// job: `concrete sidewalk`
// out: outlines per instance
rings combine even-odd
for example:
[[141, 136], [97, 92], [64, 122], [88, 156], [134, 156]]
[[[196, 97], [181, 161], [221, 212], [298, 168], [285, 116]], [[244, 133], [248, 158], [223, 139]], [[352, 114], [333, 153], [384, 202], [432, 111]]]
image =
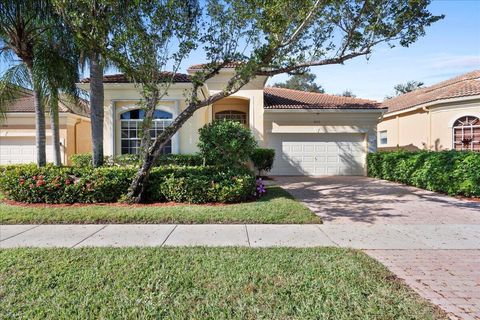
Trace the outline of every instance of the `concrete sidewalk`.
[[247, 225], [243, 224], [229, 225], [175, 225], [171, 224], [155, 225], [105, 225], [0, 225], [0, 248], [23, 247], [97, 247], [176, 246], [225, 246], [270, 247], [274, 246], [297, 247], [332, 246], [374, 250], [471, 250], [480, 249], [480, 225], [465, 224], [433, 225], [383, 225], [379, 224], [369, 225], [332, 224], [324, 225]]

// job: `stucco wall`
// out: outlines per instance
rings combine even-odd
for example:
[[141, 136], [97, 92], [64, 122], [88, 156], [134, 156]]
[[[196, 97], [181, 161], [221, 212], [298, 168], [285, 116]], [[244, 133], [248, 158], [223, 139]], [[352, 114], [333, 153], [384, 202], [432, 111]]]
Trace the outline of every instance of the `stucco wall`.
[[359, 111], [355, 112], [349, 111], [343, 111], [329, 112], [312, 110], [307, 112], [290, 112], [286, 111], [282, 112], [271, 112], [267, 111], [264, 115], [265, 143], [267, 146], [272, 136], [278, 133], [298, 132], [296, 133], [361, 133], [365, 134], [365, 145], [370, 153], [376, 150], [376, 127], [382, 111], [370, 112], [365, 112]]
[[[62, 163], [69, 164], [70, 156], [75, 153], [80, 153], [91, 152], [91, 147], [90, 120], [70, 113], [60, 113], [59, 121], [61, 149]], [[35, 138], [35, 115], [32, 113], [9, 113], [0, 127], [0, 137], [6, 139], [10, 137], [30, 137]], [[47, 161], [53, 161], [52, 154], [53, 154], [51, 142], [52, 133], [50, 127], [50, 120], [47, 114], [46, 120], [47, 152]], [[73, 126], [78, 122], [76, 134]]]
[[378, 132], [386, 130], [388, 138], [388, 144], [384, 145], [379, 145], [379, 147], [391, 147], [412, 145], [420, 149], [439, 150], [447, 150], [452, 149], [452, 130], [453, 124], [457, 119], [467, 115], [472, 116], [480, 117], [480, 100], [463, 101], [446, 103], [427, 106], [425, 111], [421, 108], [414, 111], [402, 113], [390, 116], [387, 114], [384, 119], [378, 126]]

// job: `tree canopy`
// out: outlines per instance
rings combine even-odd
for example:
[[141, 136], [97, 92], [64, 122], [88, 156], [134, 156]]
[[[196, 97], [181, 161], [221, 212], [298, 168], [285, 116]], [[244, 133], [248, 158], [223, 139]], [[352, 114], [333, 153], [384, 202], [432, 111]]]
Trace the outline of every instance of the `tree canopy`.
[[272, 86], [276, 87], [304, 91], [308, 92], [325, 93], [323, 87], [315, 82], [317, 76], [310, 72], [304, 72], [304, 73], [292, 75], [289, 79], [284, 82], [276, 83]]

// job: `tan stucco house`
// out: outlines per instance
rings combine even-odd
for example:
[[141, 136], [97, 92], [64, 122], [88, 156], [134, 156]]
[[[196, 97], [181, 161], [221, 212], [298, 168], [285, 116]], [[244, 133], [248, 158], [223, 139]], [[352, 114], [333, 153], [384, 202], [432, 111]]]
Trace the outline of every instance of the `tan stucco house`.
[[[197, 152], [198, 129], [215, 119], [230, 119], [242, 122], [251, 129], [260, 146], [276, 149], [275, 163], [271, 173], [277, 175], [365, 175], [365, 160], [367, 151], [376, 151], [376, 129], [378, 121], [383, 111], [377, 102], [368, 100], [276, 88], [264, 87], [268, 77], [257, 77], [234, 95], [196, 112], [172, 139], [162, 152], [187, 154]], [[105, 102], [104, 148], [107, 155], [118, 155], [138, 152], [140, 142], [138, 131], [143, 114], [138, 105], [140, 98], [139, 90], [122, 74], [104, 76]], [[202, 65], [194, 65], [188, 69], [188, 74], [175, 74], [174, 81], [168, 92], [158, 105], [156, 114], [155, 126], [152, 135], [156, 135], [178, 115], [186, 106], [184, 92], [192, 87], [188, 75], [202, 69]], [[221, 70], [218, 75], [209, 80], [201, 89], [201, 96], [206, 97], [223, 89], [227, 81], [235, 71], [234, 64]], [[83, 89], [88, 89], [89, 79], [84, 79], [79, 86]]]
[[378, 127], [378, 136], [379, 148], [387, 150], [401, 147], [410, 150], [424, 149], [437, 151], [453, 149], [458, 150], [471, 150], [480, 151], [480, 69], [439, 83], [429, 87], [418, 89], [414, 91], [385, 101], [382, 105], [388, 109]]
[[[0, 122], [0, 165], [22, 163], [29, 163], [36, 162], [34, 98], [31, 92], [25, 89], [25, 93], [21, 98], [17, 99], [7, 108], [4, 120]], [[90, 119], [88, 113], [88, 108], [73, 108], [65, 103], [59, 102], [59, 117], [61, 152], [61, 156], [63, 164], [68, 164], [71, 155], [79, 153], [91, 152], [91, 138]], [[51, 143], [52, 139], [48, 114], [46, 117], [46, 133], [47, 143], [46, 150], [48, 162], [53, 162], [53, 147]]]

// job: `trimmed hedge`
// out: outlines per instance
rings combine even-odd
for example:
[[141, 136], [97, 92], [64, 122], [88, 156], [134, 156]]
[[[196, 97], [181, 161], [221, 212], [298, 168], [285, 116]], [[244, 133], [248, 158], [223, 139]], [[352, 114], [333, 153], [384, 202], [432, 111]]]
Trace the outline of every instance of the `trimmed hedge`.
[[[50, 165], [40, 168], [33, 165], [24, 165], [8, 166], [0, 168], [0, 189], [9, 200], [31, 203], [84, 203], [115, 202], [119, 200], [125, 195], [137, 169], [133, 167], [107, 167], [97, 168], [55, 167]], [[216, 168], [207, 166], [188, 167], [166, 166], [152, 169], [146, 195], [147, 201], [170, 201], [194, 203], [223, 202], [238, 202], [252, 198], [255, 193], [255, 176], [251, 171], [245, 168], [225, 169], [220, 171]]]
[[[204, 161], [203, 157], [198, 154], [166, 154], [164, 155], [160, 155], [155, 164], [155, 166], [175, 165], [178, 166], [199, 166], [203, 165]], [[128, 154], [124, 155], [119, 155], [114, 157], [106, 156], [104, 159], [104, 167], [119, 166], [139, 166], [141, 160], [139, 155], [133, 154]], [[74, 167], [92, 167], [92, 154], [88, 153], [83, 154], [76, 154], [71, 156], [70, 158]]]
[[433, 191], [441, 192], [450, 195], [460, 195], [470, 197], [480, 197], [480, 153], [464, 151], [452, 151], [433, 152], [427, 151], [410, 152], [406, 151], [384, 152], [378, 152], [369, 154], [367, 158], [368, 166], [368, 175], [371, 177], [394, 181]]

